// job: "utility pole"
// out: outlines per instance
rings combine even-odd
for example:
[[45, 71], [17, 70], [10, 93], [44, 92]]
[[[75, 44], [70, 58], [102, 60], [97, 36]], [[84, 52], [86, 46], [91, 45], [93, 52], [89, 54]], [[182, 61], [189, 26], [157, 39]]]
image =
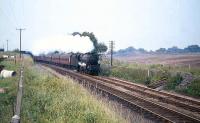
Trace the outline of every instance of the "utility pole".
[[114, 42], [112, 41], [110, 41], [110, 47], [111, 59], [111, 67], [113, 64], [113, 54]]
[[22, 30], [25, 30], [25, 27], [24, 29], [20, 28], [15, 30], [19, 30], [20, 32], [20, 59], [21, 57], [21, 34]]
[[7, 53], [8, 51], [8, 39], [7, 41]]

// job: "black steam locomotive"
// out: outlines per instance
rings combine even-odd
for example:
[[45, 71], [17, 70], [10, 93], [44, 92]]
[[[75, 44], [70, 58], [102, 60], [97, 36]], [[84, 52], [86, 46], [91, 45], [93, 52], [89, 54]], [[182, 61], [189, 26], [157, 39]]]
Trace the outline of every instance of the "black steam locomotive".
[[71, 69], [76, 70], [80, 72], [81, 72], [93, 75], [98, 75], [100, 67], [100, 64], [98, 63], [99, 59], [99, 55], [95, 53], [84, 53], [86, 54], [78, 53], [69, 53], [65, 54], [57, 54], [49, 55], [39, 56], [35, 56], [34, 58], [36, 62], [42, 62], [44, 63], [57, 65], [62, 67]]

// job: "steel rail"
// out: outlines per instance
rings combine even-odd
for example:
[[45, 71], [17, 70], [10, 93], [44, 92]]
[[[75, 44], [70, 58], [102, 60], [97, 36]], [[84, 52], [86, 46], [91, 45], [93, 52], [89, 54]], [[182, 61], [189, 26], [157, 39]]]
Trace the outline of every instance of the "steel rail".
[[[189, 104], [186, 102], [185, 102], [178, 98], [179, 99], [177, 99], [173, 97], [167, 97], [158, 91], [152, 89], [146, 90], [147, 89], [142, 87], [144, 86], [140, 86], [143, 88], [138, 88], [134, 85], [126, 84], [128, 83], [123, 83], [119, 81], [113, 80], [106, 78], [102, 77], [90, 76], [93, 77], [99, 80], [105, 81], [112, 84], [122, 87], [131, 91], [133, 91], [139, 93], [144, 96], [146, 96], [150, 98], [155, 98], [161, 102], [171, 104], [175, 106], [180, 107], [187, 110], [198, 113], [200, 113], [200, 105], [199, 107], [196, 105]], [[154, 91], [151, 91], [152, 90]]]
[[113, 78], [107, 78], [114, 81], [118, 81], [125, 84], [132, 86], [136, 86], [137, 88], [142, 89], [146, 91], [147, 90], [157, 93], [158, 92], [164, 96], [166, 97], [178, 99], [185, 102], [190, 103], [195, 105], [200, 106], [200, 101], [195, 99], [193, 99], [189, 97], [186, 98], [186, 96], [183, 96], [167, 92], [162, 91], [158, 91], [154, 89], [149, 88], [145, 86], [137, 84], [132, 82], [119, 79]]

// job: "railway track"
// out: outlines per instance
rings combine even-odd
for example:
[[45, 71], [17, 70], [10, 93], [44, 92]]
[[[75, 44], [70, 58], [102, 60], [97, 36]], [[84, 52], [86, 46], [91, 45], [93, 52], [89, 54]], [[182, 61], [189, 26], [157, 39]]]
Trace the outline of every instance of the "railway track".
[[[159, 102], [169, 103], [183, 109], [196, 112], [199, 113], [199, 102], [195, 100], [187, 99], [180, 96], [177, 96], [169, 93], [155, 91], [155, 90], [147, 88], [147, 87], [135, 84], [130, 83], [126, 81], [121, 80], [112, 78], [108, 78], [96, 77], [82, 74], [62, 68], [57, 66], [51, 65], [45, 65], [55, 70], [60, 73], [65, 75], [66, 74], [80, 81], [86, 81], [91, 85], [109, 94], [114, 96], [119, 99], [124, 101], [130, 105], [131, 106], [136, 107], [140, 109], [146, 114], [148, 114], [159, 119], [159, 122], [164, 122], [183, 123], [196, 123], [200, 122], [200, 118], [198, 116], [194, 116], [183, 112], [178, 110], [176, 110], [176, 108], [169, 107]], [[145, 97], [151, 97], [155, 98], [160, 101], [153, 101]], [[193, 107], [195, 107], [196, 105], [197, 109]], [[183, 102], [178, 102], [181, 101]]]
[[200, 101], [180, 96], [170, 93], [159, 91], [149, 88], [148, 87], [137, 84], [136, 84], [126, 81], [118, 79], [110, 78], [99, 77], [95, 76], [90, 76], [99, 80], [104, 81], [108, 83], [114, 84], [114, 85], [122, 87], [126, 89], [140, 94], [141, 95], [154, 100], [165, 103], [173, 105], [177, 107], [183, 108], [183, 109], [191, 111], [193, 113], [197, 113], [195, 114], [200, 115]]
[[195, 105], [200, 106], [200, 100], [198, 100], [188, 97], [175, 94], [167, 92], [162, 91], [158, 91], [147, 87], [145, 86], [134, 83], [127, 81], [115, 78], [105, 78], [107, 79], [120, 82], [121, 83], [132, 86], [134, 86], [141, 89], [151, 91], [156, 93], [157, 92], [158, 92], [164, 96], [166, 97], [170, 97], [176, 99], [190, 104], [190, 103]]

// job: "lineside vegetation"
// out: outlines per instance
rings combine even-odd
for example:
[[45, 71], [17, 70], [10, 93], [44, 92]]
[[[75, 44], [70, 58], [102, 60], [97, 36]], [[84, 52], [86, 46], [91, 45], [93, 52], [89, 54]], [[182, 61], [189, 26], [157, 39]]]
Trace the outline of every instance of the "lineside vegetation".
[[14, 61], [8, 60], [0, 62], [0, 65], [4, 65], [6, 70], [13, 70], [17, 72], [17, 76], [16, 76], [9, 78], [0, 78], [0, 88], [1, 90], [5, 90], [5, 92], [0, 93], [0, 123], [6, 123], [10, 122], [11, 119], [13, 115], [13, 108], [16, 98], [17, 89], [19, 78], [19, 69], [20, 65], [19, 62], [14, 63]]
[[66, 122], [69, 123], [117, 123], [128, 122], [111, 109], [107, 107], [105, 103], [97, 99], [88, 92], [88, 91], [78, 84], [73, 82], [73, 80], [69, 78], [58, 78], [40, 68], [40, 67], [29, 64], [29, 65], [25, 67], [24, 77], [25, 75], [24, 83], [25, 87], [22, 106], [22, 122], [25, 123], [37, 122], [40, 123], [47, 123], [51, 122], [62, 123]]
[[[101, 62], [101, 75], [115, 77], [146, 85], [151, 85], [160, 80], [168, 82], [164, 88], [166, 90], [170, 90], [174, 91], [188, 95], [198, 97], [200, 97], [200, 68], [198, 67], [191, 67], [189, 70], [188, 66], [175, 66], [156, 64], [145, 64], [131, 63], [115, 60], [114, 61], [114, 67], [109, 67], [109, 60], [104, 58]], [[183, 79], [183, 75], [185, 75], [186, 74], [190, 74], [194, 77], [193, 78], [190, 83], [186, 87], [182, 88], [178, 88], [178, 86], [181, 82]]]

